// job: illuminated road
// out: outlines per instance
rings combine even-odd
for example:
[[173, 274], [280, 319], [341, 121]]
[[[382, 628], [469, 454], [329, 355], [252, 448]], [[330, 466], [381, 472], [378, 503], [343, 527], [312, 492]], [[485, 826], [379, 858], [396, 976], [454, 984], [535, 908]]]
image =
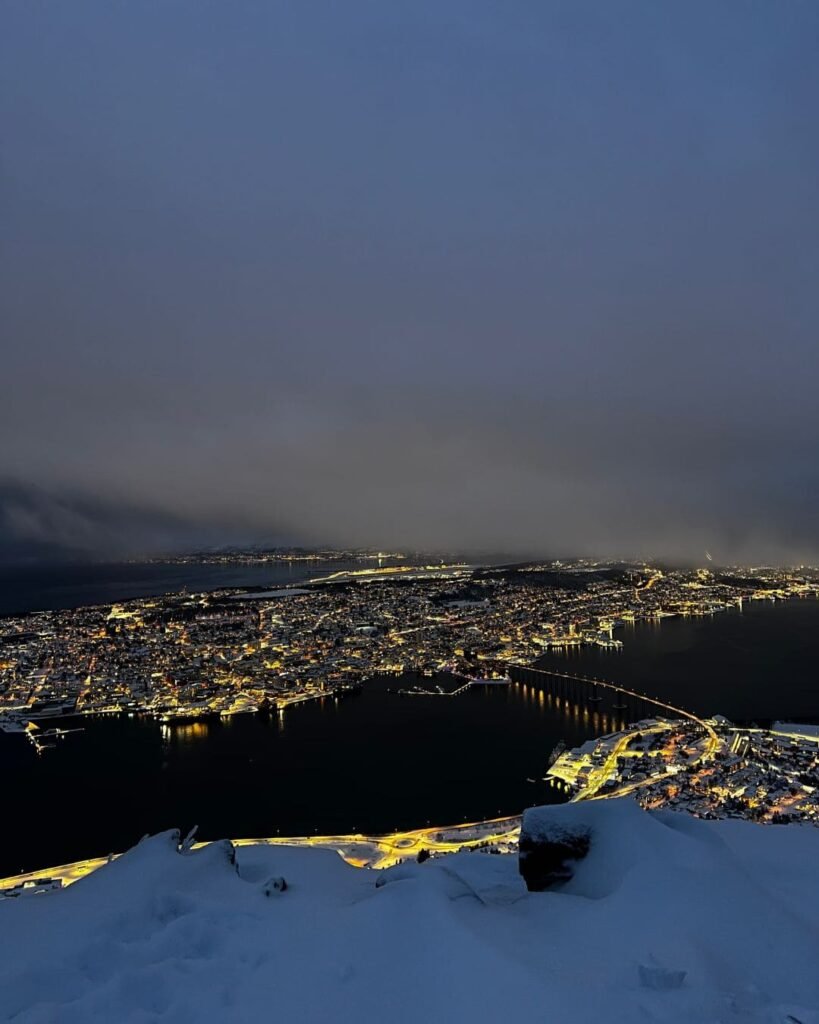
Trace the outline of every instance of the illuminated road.
[[[610, 690], [617, 695], [631, 697], [656, 707], [673, 719], [685, 719], [695, 724], [707, 738], [702, 752], [690, 764], [698, 764], [712, 760], [720, 745], [720, 740], [712, 725], [690, 711], [671, 705], [642, 693], [637, 692], [610, 681], [551, 670], [527, 668], [526, 672], [532, 672], [546, 676], [560, 678]], [[585, 785], [572, 796], [572, 802], [623, 796], [656, 782], [656, 777], [651, 777], [621, 786], [601, 794], [600, 789], [609, 779], [616, 779], [617, 759], [622, 755], [637, 732], [662, 731], [665, 727], [659, 726], [650, 730], [634, 729], [624, 733], [609, 753], [604, 763], [591, 771]], [[566, 781], [559, 772], [554, 777]], [[571, 784], [578, 785], [575, 779]]]
[[372, 581], [397, 578], [406, 579], [414, 579], [434, 577], [445, 577], [452, 574], [461, 575], [465, 573], [474, 571], [479, 566], [463, 563], [420, 566], [405, 565], [353, 570], [340, 570], [323, 577], [311, 578], [307, 582], [311, 584], [320, 584], [333, 583], [348, 580], [355, 580]]
[[[347, 863], [360, 868], [384, 869], [406, 859], [415, 859], [422, 848], [433, 854], [453, 853], [463, 848], [474, 848], [485, 843], [500, 844], [517, 843], [521, 817], [509, 817], [454, 826], [434, 827], [371, 837], [358, 834], [351, 835], [246, 839], [232, 840], [235, 846], [263, 845], [328, 849], [337, 852]], [[60, 879], [64, 887], [70, 885], [107, 863], [108, 858], [102, 857], [0, 879], [0, 890], [27, 882], [36, 883], [48, 879]], [[197, 848], [208, 844], [198, 843]]]
[[[667, 727], [659, 726], [648, 729], [635, 730], [623, 734], [611, 751], [603, 764], [591, 772], [586, 786], [577, 794], [573, 797], [572, 802], [594, 798], [603, 784], [613, 776], [617, 765], [618, 758], [623, 755], [633, 738], [638, 732], [644, 735], [664, 731]], [[622, 793], [621, 789], [618, 794]]]
[[[433, 853], [451, 853], [463, 848], [473, 848], [484, 843], [500, 844], [516, 842], [519, 833], [520, 817], [511, 817], [448, 827], [436, 827], [371, 837], [358, 834], [333, 836], [271, 838], [235, 840], [235, 845], [274, 845], [333, 849], [347, 862], [357, 867], [385, 868], [406, 859], [416, 857], [421, 848]], [[540, 669], [527, 669], [538, 674], [591, 684], [649, 703], [676, 718], [691, 720], [707, 735], [707, 742], [702, 754], [692, 764], [711, 759], [719, 746], [719, 738], [711, 725], [691, 712], [605, 680]], [[64, 885], [69, 885], [105, 864], [108, 858], [96, 858], [16, 876], [0, 880], [0, 889], [27, 882], [36, 882], [45, 879], [60, 879]], [[611, 778], [617, 761], [634, 735], [634, 730], [623, 735], [609, 754], [604, 764], [593, 772], [587, 786], [572, 800], [593, 799], [606, 779]], [[623, 795], [655, 780], [647, 779], [605, 794], [606, 797]]]
[[544, 669], [527, 667], [526, 671], [544, 675], [544, 676], [561, 678], [574, 682], [580, 682], [604, 688], [612, 691], [617, 695], [627, 696], [650, 704], [660, 709], [664, 712], [670, 712], [672, 718], [682, 718], [694, 722], [708, 737], [708, 742], [702, 755], [698, 760], [702, 761], [711, 759], [719, 746], [719, 739], [713, 727], [706, 721], [689, 711], [666, 703], [646, 694], [628, 689], [621, 685], [613, 682], [591, 677]]
[[657, 569], [655, 572], [643, 585], [636, 588], [638, 594], [642, 591], [651, 589], [659, 580], [663, 578], [663, 572]]

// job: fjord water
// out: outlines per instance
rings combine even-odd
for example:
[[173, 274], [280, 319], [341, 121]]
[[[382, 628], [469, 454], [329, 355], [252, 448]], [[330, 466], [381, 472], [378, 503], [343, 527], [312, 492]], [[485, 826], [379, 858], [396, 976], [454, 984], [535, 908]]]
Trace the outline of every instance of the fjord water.
[[764, 601], [745, 602], [744, 607], [702, 617], [660, 619], [624, 627], [615, 634], [624, 644], [619, 651], [588, 648], [551, 653], [539, 662], [545, 667], [608, 679], [704, 715], [722, 714], [737, 722], [765, 722], [773, 719], [819, 721], [819, 599], [807, 598], [776, 602]]
[[85, 563], [73, 565], [48, 565], [0, 566], [0, 615], [17, 615], [44, 609], [56, 610], [111, 603], [178, 592], [184, 588], [192, 592], [235, 587], [272, 587], [301, 582], [338, 571], [373, 566], [372, 562], [349, 561], [339, 562], [298, 561], [294, 562], [251, 565], [226, 565], [157, 563]]
[[[361, 694], [292, 706], [281, 716], [242, 716], [166, 726], [144, 718], [116, 717], [72, 720], [85, 731], [70, 735], [39, 757], [23, 737], [0, 734], [0, 768], [7, 790], [7, 840], [0, 848], [0, 876], [127, 848], [148, 831], [199, 824], [202, 838], [388, 831], [516, 813], [529, 804], [562, 799], [561, 793], [540, 781], [551, 750], [560, 739], [570, 746], [618, 727], [605, 700], [596, 710], [560, 705], [536, 690], [513, 687], [476, 688], [456, 697], [396, 695], [396, 679], [372, 681]], [[754, 603], [707, 618], [662, 620], [621, 629], [622, 651], [587, 650], [549, 655], [544, 661], [564, 670], [611, 679], [705, 714], [720, 712], [738, 721], [790, 718], [819, 721], [819, 600]]]
[[543, 779], [551, 750], [561, 737], [571, 746], [601, 730], [601, 723], [565, 707], [559, 712], [541, 693], [518, 687], [480, 687], [455, 697], [397, 695], [395, 679], [371, 681], [362, 693], [293, 705], [281, 715], [246, 715], [165, 726], [145, 718], [126, 716], [72, 719], [68, 724], [85, 727], [38, 756], [24, 737], [0, 735], [0, 771], [6, 782], [10, 808], [5, 843], [0, 846], [0, 876], [125, 849], [147, 832], [199, 824], [201, 838], [381, 832], [519, 813], [525, 805], [563, 799], [559, 791], [533, 779]]

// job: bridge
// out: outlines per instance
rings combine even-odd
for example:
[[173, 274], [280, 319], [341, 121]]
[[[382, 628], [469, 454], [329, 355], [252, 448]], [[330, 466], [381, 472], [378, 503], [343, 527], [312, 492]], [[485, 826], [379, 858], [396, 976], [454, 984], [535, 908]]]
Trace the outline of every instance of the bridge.
[[719, 747], [719, 739], [712, 725], [691, 711], [625, 687], [618, 683], [593, 677], [551, 669], [528, 667], [510, 663], [504, 665], [511, 681], [536, 687], [576, 703], [593, 705], [602, 702], [604, 695], [613, 698], [612, 710], [623, 712], [628, 711], [632, 720], [658, 716], [689, 720], [706, 734], [709, 740], [703, 758], [710, 758]]
[[[633, 721], [648, 717], [662, 717], [688, 720], [709, 736], [709, 742], [703, 757], [710, 758], [719, 746], [719, 739], [712, 725], [691, 711], [671, 704], [613, 681], [554, 669], [538, 668], [497, 660], [492, 666], [497, 671], [505, 673], [511, 682], [532, 686], [579, 705], [598, 706], [606, 695], [613, 699], [610, 709]], [[456, 697], [475, 686], [506, 682], [506, 679], [462, 677], [463, 683], [453, 690], [429, 690], [422, 688], [398, 691], [407, 695], [439, 696]]]

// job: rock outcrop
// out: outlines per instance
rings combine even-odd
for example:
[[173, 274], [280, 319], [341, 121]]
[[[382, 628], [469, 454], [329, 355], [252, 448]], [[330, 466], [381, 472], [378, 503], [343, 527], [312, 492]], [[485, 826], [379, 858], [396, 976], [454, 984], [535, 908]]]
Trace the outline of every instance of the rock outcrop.
[[547, 806], [527, 809], [523, 814], [519, 845], [519, 869], [529, 891], [543, 891], [569, 881], [573, 876], [573, 864], [586, 856], [591, 846], [591, 829], [583, 823], [562, 820], [553, 808]]

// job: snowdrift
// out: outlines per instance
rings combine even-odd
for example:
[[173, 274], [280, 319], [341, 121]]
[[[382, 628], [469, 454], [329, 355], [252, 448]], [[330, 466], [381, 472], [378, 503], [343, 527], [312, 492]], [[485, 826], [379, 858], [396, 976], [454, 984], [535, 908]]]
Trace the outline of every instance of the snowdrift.
[[185, 849], [174, 831], [148, 838], [124, 856], [65, 890], [0, 902], [0, 1019], [27, 1024], [127, 1024], [131, 1022], [380, 1022], [456, 1021], [619, 1022], [819, 1022], [819, 829], [795, 826], [765, 827], [742, 822], [703, 822], [674, 812], [647, 814], [628, 799], [577, 804], [527, 811], [528, 827], [546, 837], [581, 830], [589, 837], [588, 850], [566, 876], [545, 892], [528, 892], [519, 874], [517, 857], [466, 853], [377, 872], [352, 868], [328, 851], [215, 843], [195, 851]]

